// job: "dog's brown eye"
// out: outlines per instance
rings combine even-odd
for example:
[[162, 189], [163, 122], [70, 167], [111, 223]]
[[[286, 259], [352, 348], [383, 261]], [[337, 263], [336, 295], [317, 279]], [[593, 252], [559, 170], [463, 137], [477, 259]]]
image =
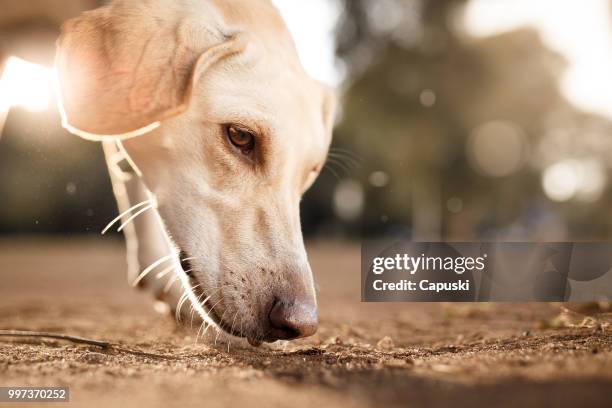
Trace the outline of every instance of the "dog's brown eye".
[[226, 130], [227, 136], [232, 145], [241, 150], [242, 154], [250, 154], [253, 150], [255, 146], [255, 136], [250, 132], [232, 125], [227, 125]]

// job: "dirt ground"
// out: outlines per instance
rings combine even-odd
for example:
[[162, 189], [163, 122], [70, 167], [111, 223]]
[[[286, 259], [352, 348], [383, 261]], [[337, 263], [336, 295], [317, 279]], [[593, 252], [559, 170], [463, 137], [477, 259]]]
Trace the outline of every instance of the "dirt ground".
[[138, 407], [203, 406], [263, 407], [476, 406], [612, 406], [612, 328], [609, 315], [600, 315], [596, 320], [573, 314], [561, 314], [558, 304], [360, 304], [359, 246], [343, 244], [311, 243], [310, 254], [319, 291], [320, 329], [316, 336], [301, 341], [254, 348], [247, 345], [236, 345], [195, 343], [195, 332], [188, 327], [178, 327], [171, 318], [155, 312], [149, 295], [128, 288], [121, 242], [98, 238], [81, 241], [59, 240], [0, 240], [0, 329], [49, 331], [109, 341], [116, 346], [109, 349], [50, 340], [0, 338], [0, 386], [70, 386], [71, 406], [104, 407], [119, 406]]

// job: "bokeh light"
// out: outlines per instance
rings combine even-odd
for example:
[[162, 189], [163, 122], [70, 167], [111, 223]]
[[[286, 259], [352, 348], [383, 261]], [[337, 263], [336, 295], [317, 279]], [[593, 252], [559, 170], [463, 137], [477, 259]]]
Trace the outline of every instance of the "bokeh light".
[[435, 92], [430, 89], [424, 89], [420, 94], [419, 99], [421, 104], [425, 107], [432, 107], [435, 105], [436, 101], [436, 96]]
[[0, 111], [7, 111], [13, 106], [21, 107], [31, 112], [38, 112], [46, 110], [50, 105], [52, 97], [53, 72], [51, 68], [46, 67], [23, 60], [16, 57], [10, 57], [7, 61], [0, 83]]
[[458, 197], [450, 197], [452, 198], [448, 199], [446, 205], [449, 212], [454, 213], [460, 213], [463, 209], [463, 200]]
[[590, 202], [595, 201], [601, 196], [607, 181], [607, 177], [603, 168], [599, 162], [593, 159], [585, 159], [581, 160], [569, 159], [554, 164], [546, 168], [542, 176], [542, 185], [546, 194], [551, 200], [558, 201], [567, 201], [574, 198], [583, 201]]
[[339, 218], [347, 221], [351, 221], [357, 219], [362, 214], [365, 196], [361, 184], [354, 180], [347, 179], [340, 182], [334, 191], [333, 200], [334, 211]]
[[501, 177], [508, 176], [516, 172], [522, 167], [526, 160], [527, 156], [527, 141], [525, 136], [521, 129], [516, 125], [510, 122], [502, 121], [492, 121], [484, 124], [476, 128], [470, 135], [467, 145], [467, 153], [470, 163], [474, 169], [487, 176], [496, 177]]
[[372, 186], [382, 188], [380, 187], [385, 187], [389, 182], [389, 176], [386, 172], [382, 171], [376, 171], [371, 173], [369, 177], [369, 181]]

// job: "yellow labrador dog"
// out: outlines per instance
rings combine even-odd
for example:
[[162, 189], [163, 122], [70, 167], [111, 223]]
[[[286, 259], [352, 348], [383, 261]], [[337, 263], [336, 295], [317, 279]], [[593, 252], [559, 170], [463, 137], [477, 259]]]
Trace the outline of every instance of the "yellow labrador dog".
[[123, 213], [117, 220], [126, 235], [131, 280], [151, 287], [160, 298], [167, 289], [155, 279], [171, 272], [177, 275], [185, 291], [179, 304], [189, 301], [203, 320], [232, 335], [247, 338], [252, 345], [313, 335], [317, 328], [316, 302], [312, 276], [302, 237], [299, 210], [300, 199], [320, 172], [330, 145], [335, 106], [332, 92], [306, 75], [301, 65], [292, 40], [276, 8], [267, 0], [116, 0], [104, 7], [90, 11], [64, 24], [58, 46], [56, 65], [65, 128], [79, 136], [103, 142], [118, 204]]

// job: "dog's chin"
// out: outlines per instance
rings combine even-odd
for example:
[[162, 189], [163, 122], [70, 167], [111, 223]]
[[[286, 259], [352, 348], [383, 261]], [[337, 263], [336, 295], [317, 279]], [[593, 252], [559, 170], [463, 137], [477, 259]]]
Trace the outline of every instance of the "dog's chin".
[[[242, 338], [246, 338], [250, 345], [257, 347], [261, 345], [262, 341], [252, 336], [249, 336], [236, 329], [221, 318], [214, 308], [215, 307], [208, 293], [202, 282], [198, 280], [199, 271], [195, 271], [189, 261], [190, 257], [186, 252], [182, 251], [180, 253], [180, 262], [184, 272], [186, 271], [190, 283], [191, 289], [197, 299], [206, 299], [200, 304], [209, 318], [212, 319], [216, 326], [231, 336]], [[263, 341], [270, 342], [275, 340], [265, 340]]]

